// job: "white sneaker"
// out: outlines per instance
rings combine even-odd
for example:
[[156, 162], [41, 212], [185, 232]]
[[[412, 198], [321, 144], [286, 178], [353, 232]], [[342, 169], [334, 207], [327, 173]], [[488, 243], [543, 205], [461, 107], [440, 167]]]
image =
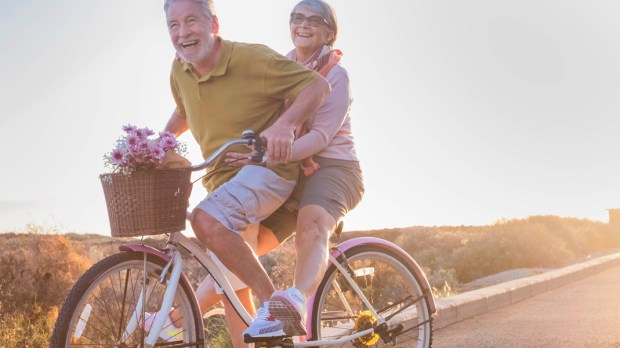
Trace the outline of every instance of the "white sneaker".
[[291, 287], [284, 291], [280, 290], [275, 291], [272, 295], [269, 302], [269, 310], [275, 318], [283, 322], [284, 326], [284, 331], [287, 335], [294, 336], [306, 336], [306, 302], [305, 298], [298, 289]]
[[[163, 327], [159, 334], [160, 338], [166, 341], [183, 341], [183, 328], [178, 328], [172, 321], [168, 315], [166, 315], [166, 319]], [[144, 327], [145, 331], [149, 332], [155, 320], [158, 315], [164, 315], [159, 312], [153, 313], [145, 312], [145, 320]]]
[[265, 339], [283, 337], [285, 336], [282, 323], [271, 315], [269, 309], [269, 302], [265, 301], [256, 310], [252, 324], [243, 332], [243, 338], [246, 343], [254, 342], [261, 339]]

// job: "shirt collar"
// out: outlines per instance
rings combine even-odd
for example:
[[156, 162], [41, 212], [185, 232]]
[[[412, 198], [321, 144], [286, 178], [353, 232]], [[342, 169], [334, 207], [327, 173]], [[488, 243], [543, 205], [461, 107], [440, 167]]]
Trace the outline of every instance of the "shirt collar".
[[[204, 78], [215, 76], [220, 76], [225, 74], [232, 52], [232, 42], [230, 41], [224, 40], [219, 37], [217, 38], [221, 43], [221, 50], [220, 57], [213, 70], [208, 75], [203, 77]], [[192, 72], [192, 67], [190, 63], [185, 62], [183, 65], [183, 70], [187, 72]]]

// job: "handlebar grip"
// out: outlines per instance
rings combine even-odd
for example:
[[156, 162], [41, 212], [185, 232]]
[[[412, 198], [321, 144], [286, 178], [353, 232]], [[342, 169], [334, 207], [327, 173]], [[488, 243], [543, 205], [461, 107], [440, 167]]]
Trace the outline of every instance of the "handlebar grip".
[[261, 138], [255, 134], [252, 130], [245, 130], [242, 135], [243, 139], [250, 139], [250, 145], [254, 145], [255, 153], [250, 159], [255, 162], [262, 162], [264, 157], [265, 153]]

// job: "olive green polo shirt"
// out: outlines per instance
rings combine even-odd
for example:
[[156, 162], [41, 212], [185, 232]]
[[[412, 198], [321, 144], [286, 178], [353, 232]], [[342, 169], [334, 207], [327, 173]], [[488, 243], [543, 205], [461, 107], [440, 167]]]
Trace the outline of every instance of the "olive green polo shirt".
[[[319, 74], [277, 53], [264, 45], [240, 43], [220, 39], [222, 44], [220, 59], [210, 74], [200, 77], [195, 73], [190, 64], [174, 61], [171, 73], [171, 88], [176, 104], [176, 111], [179, 116], [186, 119], [190, 130], [200, 147], [204, 158], [208, 157], [227, 141], [241, 138], [243, 130], [252, 130], [257, 134], [268, 128], [284, 112], [284, 100], [294, 100], [300, 92], [318, 78]], [[203, 180], [203, 184], [210, 192], [233, 177], [239, 169], [224, 165], [222, 157], [215, 165], [207, 170], [209, 174]], [[298, 163], [290, 163], [269, 168], [285, 179], [296, 180], [298, 173]], [[248, 148], [242, 147], [236, 150], [247, 152]]]

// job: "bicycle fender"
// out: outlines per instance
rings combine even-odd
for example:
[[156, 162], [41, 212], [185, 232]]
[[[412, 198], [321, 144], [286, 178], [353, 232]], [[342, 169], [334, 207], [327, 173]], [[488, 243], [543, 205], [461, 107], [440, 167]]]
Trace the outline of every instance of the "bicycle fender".
[[160, 258], [166, 261], [166, 262], [170, 260], [170, 257], [164, 252], [153, 247], [137, 243], [124, 243], [119, 246], [119, 250], [124, 252], [127, 251], [131, 251], [141, 253], [146, 253]]
[[401, 257], [411, 269], [419, 280], [423, 291], [426, 295], [429, 305], [429, 309], [432, 314], [436, 313], [436, 309], [431, 287], [426, 276], [420, 267], [411, 255], [398, 246], [386, 240], [374, 237], [361, 237], [357, 238], [353, 238], [343, 242], [334, 248], [337, 249], [331, 251], [332, 256], [337, 257], [340, 253], [360, 245], [375, 245], [386, 248], [393, 253]]

